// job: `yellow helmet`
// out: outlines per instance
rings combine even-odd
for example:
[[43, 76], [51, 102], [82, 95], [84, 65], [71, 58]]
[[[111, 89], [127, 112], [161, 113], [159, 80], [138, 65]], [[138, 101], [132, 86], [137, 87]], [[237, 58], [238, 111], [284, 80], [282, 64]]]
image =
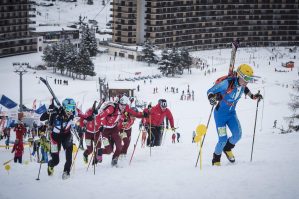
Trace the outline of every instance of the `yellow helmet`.
[[253, 77], [253, 71], [252, 67], [246, 64], [242, 64], [237, 68], [237, 72], [238, 76], [239, 76], [247, 82], [251, 81]]

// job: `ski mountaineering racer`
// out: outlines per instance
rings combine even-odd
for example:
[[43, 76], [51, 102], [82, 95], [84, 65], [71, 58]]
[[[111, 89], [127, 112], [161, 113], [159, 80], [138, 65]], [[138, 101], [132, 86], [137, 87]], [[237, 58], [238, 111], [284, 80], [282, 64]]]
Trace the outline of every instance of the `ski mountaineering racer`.
[[[253, 74], [253, 70], [250, 65], [245, 64], [241, 64], [237, 69], [233, 76], [230, 76], [219, 83], [215, 85], [207, 91], [208, 98], [211, 105], [216, 106], [214, 113], [214, 117], [216, 125], [216, 129], [218, 134], [218, 142], [216, 145], [212, 161], [212, 165], [221, 166], [220, 162], [222, 151], [225, 154], [230, 162], [235, 162], [235, 158], [232, 152], [232, 150], [240, 139], [242, 135], [242, 129], [235, 110], [238, 101], [241, 97], [243, 93], [253, 99], [259, 100], [263, 98], [261, 94], [252, 94], [247, 85], [248, 83], [253, 81], [254, 77]], [[226, 128], [227, 125], [233, 135], [228, 138]]]

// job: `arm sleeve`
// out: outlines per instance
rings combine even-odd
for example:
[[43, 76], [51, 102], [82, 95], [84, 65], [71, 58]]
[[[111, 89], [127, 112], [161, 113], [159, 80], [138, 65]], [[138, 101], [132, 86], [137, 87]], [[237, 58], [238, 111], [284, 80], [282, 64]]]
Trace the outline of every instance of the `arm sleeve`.
[[126, 106], [126, 107], [125, 111], [129, 113], [131, 115], [138, 118], [142, 118], [143, 115], [142, 112], [136, 112], [130, 108], [128, 107], [130, 106]]
[[110, 114], [112, 114], [114, 111], [115, 107], [111, 106], [108, 107], [108, 108], [103, 111], [103, 112], [99, 114], [101, 118], [104, 118]]
[[168, 119], [170, 123], [171, 128], [174, 128], [174, 120], [172, 114], [169, 109], [167, 109], [166, 116]]
[[252, 100], [253, 98], [253, 96], [251, 92], [247, 86], [246, 86], [244, 90], [245, 95], [249, 96]]
[[218, 84], [216, 84], [207, 91], [207, 95], [212, 94], [220, 93], [220, 92], [224, 91], [228, 88], [229, 84], [228, 80], [224, 80]]

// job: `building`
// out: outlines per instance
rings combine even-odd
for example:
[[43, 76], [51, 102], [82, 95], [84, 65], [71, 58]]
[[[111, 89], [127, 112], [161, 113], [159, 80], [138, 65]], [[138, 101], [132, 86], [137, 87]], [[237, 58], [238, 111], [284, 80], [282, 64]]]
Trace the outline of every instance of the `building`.
[[39, 37], [39, 39], [42, 38], [42, 48], [38, 50], [41, 51], [49, 44], [54, 43], [55, 43], [64, 39], [69, 40], [75, 45], [78, 47], [80, 42], [79, 37], [79, 30], [75, 29], [75, 28], [56, 26], [37, 26], [35, 30], [31, 33], [35, 36]]
[[1, 0], [0, 3], [0, 57], [16, 55], [36, 52], [38, 51], [37, 44], [37, 37], [32, 36], [30, 31], [35, 29], [29, 26], [36, 23], [29, 19], [36, 16], [30, 12], [35, 11], [34, 5], [34, 1], [30, 0]]
[[238, 38], [243, 46], [295, 45], [298, 45], [299, 37], [299, 0], [113, 0], [112, 4], [112, 38], [113, 42], [127, 45], [136, 45], [141, 44], [147, 39], [153, 44], [162, 48], [181, 47], [187, 46], [196, 49], [207, 49], [224, 48], [234, 40]]

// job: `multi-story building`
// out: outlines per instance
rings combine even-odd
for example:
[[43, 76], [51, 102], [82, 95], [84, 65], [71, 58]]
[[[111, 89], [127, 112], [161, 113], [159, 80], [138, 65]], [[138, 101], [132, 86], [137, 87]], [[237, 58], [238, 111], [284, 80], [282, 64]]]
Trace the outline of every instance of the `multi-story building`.
[[111, 3], [113, 12], [112, 19], [113, 42], [129, 45], [134, 45], [143, 43], [147, 39], [156, 46], [165, 47], [180, 47], [187, 46], [196, 49], [204, 49], [221, 48], [226, 47], [233, 39], [239, 38], [243, 46], [293, 45], [298, 45], [299, 39], [299, 0], [115, 0]]
[[36, 16], [30, 13], [36, 9], [33, 7], [34, 1], [30, 0], [1, 0], [0, 3], [0, 57], [10, 56], [15, 55], [28, 53], [37, 52], [37, 37], [33, 37], [30, 32], [35, 28], [30, 27], [30, 24], [35, 24], [35, 22], [29, 19]]

